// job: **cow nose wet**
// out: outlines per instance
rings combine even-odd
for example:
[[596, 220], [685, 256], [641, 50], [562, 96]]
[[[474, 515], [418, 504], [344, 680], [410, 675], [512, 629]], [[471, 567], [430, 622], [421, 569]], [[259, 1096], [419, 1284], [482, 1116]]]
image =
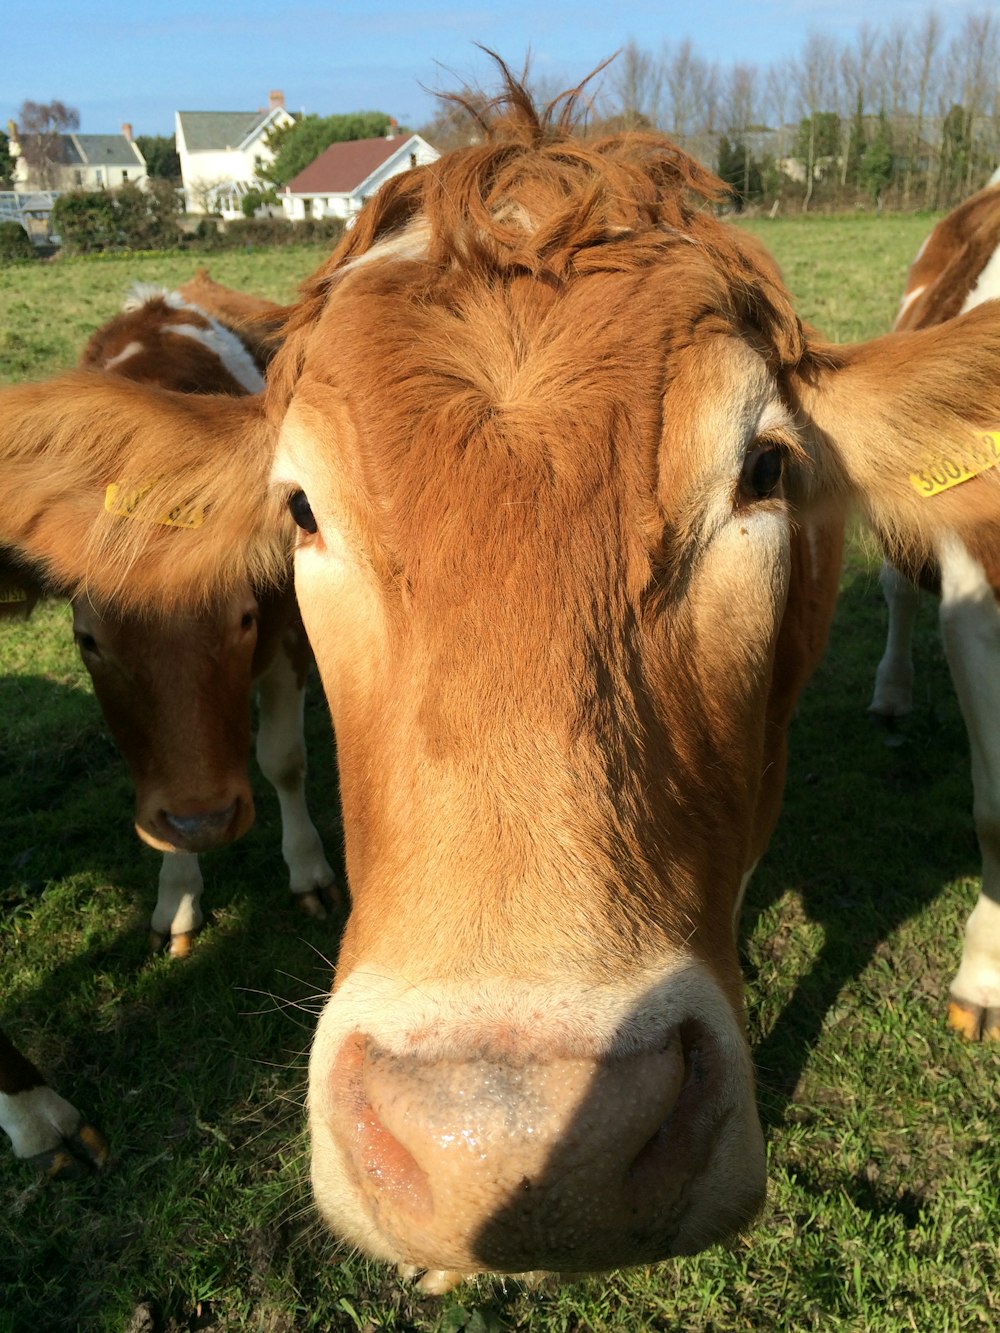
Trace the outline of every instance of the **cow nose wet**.
[[240, 801], [237, 797], [226, 808], [181, 815], [163, 810], [160, 815], [163, 824], [169, 832], [171, 840], [182, 850], [192, 852], [206, 851], [233, 840], [238, 820]]
[[583, 1270], [653, 1260], [670, 1252], [689, 1180], [701, 1169], [713, 1134], [711, 1056], [707, 1034], [695, 1029], [671, 1032], [659, 1049], [617, 1058], [558, 1058], [545, 1061], [429, 1060], [386, 1052], [360, 1033], [345, 1041], [333, 1066], [330, 1085], [331, 1128], [370, 1213], [381, 1231], [416, 1265], [465, 1271]]

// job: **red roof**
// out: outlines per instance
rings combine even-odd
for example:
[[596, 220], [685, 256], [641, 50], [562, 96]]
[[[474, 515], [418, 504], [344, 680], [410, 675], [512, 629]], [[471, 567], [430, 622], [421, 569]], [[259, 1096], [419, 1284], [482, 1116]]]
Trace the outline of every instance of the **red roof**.
[[407, 142], [412, 136], [389, 138], [382, 137], [334, 143], [288, 183], [287, 192], [298, 194], [346, 194], [352, 192]]

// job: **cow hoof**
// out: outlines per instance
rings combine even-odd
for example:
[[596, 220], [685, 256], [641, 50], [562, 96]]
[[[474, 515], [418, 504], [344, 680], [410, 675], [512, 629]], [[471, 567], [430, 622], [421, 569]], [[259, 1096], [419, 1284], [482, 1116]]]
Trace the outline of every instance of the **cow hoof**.
[[151, 951], [155, 953], [166, 952], [173, 958], [185, 958], [190, 955], [197, 932], [192, 931], [167, 934], [152, 930], [149, 934], [149, 942]]
[[947, 1015], [948, 1025], [968, 1041], [1000, 1041], [1000, 1006], [982, 1006], [953, 997], [949, 1001]]
[[342, 909], [343, 901], [339, 888], [335, 883], [325, 886], [321, 886], [295, 895], [296, 903], [303, 914], [312, 919], [323, 920]]
[[173, 958], [185, 958], [189, 956], [192, 950], [197, 932], [189, 931], [171, 934], [169, 944], [169, 956]]
[[107, 1164], [109, 1157], [109, 1148], [102, 1134], [92, 1125], [83, 1123], [74, 1134], [69, 1135], [53, 1148], [30, 1159], [50, 1181], [64, 1181], [79, 1178], [90, 1170], [101, 1171]]
[[439, 1296], [446, 1294], [465, 1281], [467, 1275], [451, 1270], [423, 1270], [416, 1265], [400, 1264], [397, 1268], [397, 1273], [402, 1280], [409, 1281], [416, 1279], [418, 1274], [422, 1274], [415, 1283], [417, 1290], [426, 1295]]

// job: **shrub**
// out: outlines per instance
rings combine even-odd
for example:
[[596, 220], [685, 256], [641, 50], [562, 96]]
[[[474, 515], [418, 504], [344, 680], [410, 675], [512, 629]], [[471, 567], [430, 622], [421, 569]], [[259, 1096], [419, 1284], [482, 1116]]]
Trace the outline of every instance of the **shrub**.
[[113, 249], [147, 250], [168, 248], [177, 244], [180, 234], [177, 219], [180, 208], [177, 192], [168, 181], [152, 181], [146, 191], [130, 183], [112, 191], [75, 191], [60, 195], [53, 207], [51, 228], [61, 236], [64, 248], [70, 253], [91, 253]]
[[0, 263], [8, 263], [33, 258], [35, 254], [35, 248], [29, 236], [20, 223], [13, 221], [2, 221], [0, 225]]

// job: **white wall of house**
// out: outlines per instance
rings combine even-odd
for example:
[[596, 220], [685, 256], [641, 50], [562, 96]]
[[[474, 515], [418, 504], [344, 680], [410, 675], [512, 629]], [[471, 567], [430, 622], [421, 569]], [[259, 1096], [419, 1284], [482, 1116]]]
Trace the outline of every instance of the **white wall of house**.
[[352, 192], [344, 193], [291, 194], [286, 191], [279, 195], [285, 217], [293, 221], [301, 221], [310, 217], [317, 218], [328, 217], [346, 219], [357, 215], [367, 198], [376, 193], [383, 183], [394, 176], [414, 167], [426, 165], [437, 160], [439, 153], [418, 137], [407, 147], [410, 138], [401, 139], [400, 147], [407, 150], [389, 158]]
[[188, 211], [195, 213], [207, 212], [205, 194], [209, 188], [238, 181], [256, 185], [260, 168], [271, 164], [274, 156], [265, 143], [266, 135], [274, 125], [280, 126], [292, 123], [293, 117], [283, 108], [279, 108], [268, 119], [254, 138], [241, 146], [191, 152], [187, 149], [180, 114], [175, 112], [175, 138]]

